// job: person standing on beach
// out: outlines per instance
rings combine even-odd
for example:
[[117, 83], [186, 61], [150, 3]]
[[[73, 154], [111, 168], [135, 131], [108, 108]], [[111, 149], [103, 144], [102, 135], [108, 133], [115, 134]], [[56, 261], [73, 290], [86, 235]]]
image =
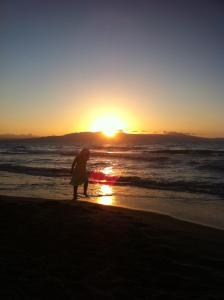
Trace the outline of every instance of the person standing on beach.
[[87, 192], [88, 186], [88, 174], [86, 166], [87, 166], [87, 162], [89, 158], [90, 153], [89, 149], [85, 148], [83, 148], [80, 152], [75, 158], [72, 164], [71, 171], [72, 176], [70, 184], [71, 183], [72, 184], [74, 188], [73, 199], [76, 200], [77, 198], [77, 196], [78, 186], [84, 184], [84, 194], [87, 198], [88, 196]]

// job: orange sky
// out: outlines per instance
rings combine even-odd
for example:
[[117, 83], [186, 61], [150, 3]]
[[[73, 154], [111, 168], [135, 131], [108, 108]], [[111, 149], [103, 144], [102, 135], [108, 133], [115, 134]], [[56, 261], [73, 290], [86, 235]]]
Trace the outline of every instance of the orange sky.
[[159, 1], [134, 1], [132, 6], [128, 1], [100, 1], [96, 6], [93, 1], [88, 1], [88, 10], [83, 0], [77, 1], [61, 1], [51, 9], [41, 2], [19, 1], [12, 5], [6, 1], [4, 5], [4, 13], [1, 24], [0, 39], [4, 56], [1, 64], [0, 83], [0, 134], [11, 133], [15, 134], [54, 135], [91, 130], [97, 119], [108, 116], [119, 119], [126, 131], [152, 132], [174, 131], [214, 137], [224, 137], [223, 99], [224, 91], [223, 80], [224, 76], [223, 59], [224, 48], [223, 37], [223, 16], [218, 4], [211, 1], [203, 4], [203, 10], [200, 4], [190, 0], [186, 1], [184, 7], [177, 1], [165, 1], [161, 6]]

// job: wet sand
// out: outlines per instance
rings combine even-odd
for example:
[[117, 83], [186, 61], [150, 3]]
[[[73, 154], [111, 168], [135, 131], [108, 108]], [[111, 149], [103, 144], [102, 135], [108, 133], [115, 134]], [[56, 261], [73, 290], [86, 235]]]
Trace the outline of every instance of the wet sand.
[[139, 299], [187, 299], [224, 299], [224, 231], [178, 220], [165, 215], [83, 202], [61, 201], [4, 196], [0, 196], [0, 283], [0, 299]]

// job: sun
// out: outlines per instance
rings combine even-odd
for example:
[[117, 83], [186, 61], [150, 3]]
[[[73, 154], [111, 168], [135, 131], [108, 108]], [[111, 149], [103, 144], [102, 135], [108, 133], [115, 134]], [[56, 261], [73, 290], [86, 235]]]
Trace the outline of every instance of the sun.
[[102, 131], [103, 134], [109, 137], [111, 137], [115, 136], [115, 135], [117, 131], [118, 130], [110, 129], [106, 129]]
[[110, 137], [111, 137], [115, 136], [118, 131], [122, 130], [122, 132], [125, 128], [125, 125], [123, 121], [117, 117], [115, 116], [102, 116], [104, 117], [97, 118], [93, 123], [91, 130], [95, 132], [102, 132], [105, 136]]

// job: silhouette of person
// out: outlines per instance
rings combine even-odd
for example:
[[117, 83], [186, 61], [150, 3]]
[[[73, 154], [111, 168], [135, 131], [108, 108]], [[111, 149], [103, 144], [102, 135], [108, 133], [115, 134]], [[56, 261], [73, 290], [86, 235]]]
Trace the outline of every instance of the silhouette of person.
[[72, 164], [71, 171], [72, 176], [71, 178], [71, 182], [69, 182], [73, 185], [74, 189], [73, 198], [75, 201], [77, 198], [77, 196], [78, 186], [84, 184], [84, 194], [87, 198], [88, 196], [87, 192], [88, 186], [88, 174], [86, 166], [89, 158], [90, 153], [89, 149], [85, 148], [83, 148], [80, 152], [75, 158]]

